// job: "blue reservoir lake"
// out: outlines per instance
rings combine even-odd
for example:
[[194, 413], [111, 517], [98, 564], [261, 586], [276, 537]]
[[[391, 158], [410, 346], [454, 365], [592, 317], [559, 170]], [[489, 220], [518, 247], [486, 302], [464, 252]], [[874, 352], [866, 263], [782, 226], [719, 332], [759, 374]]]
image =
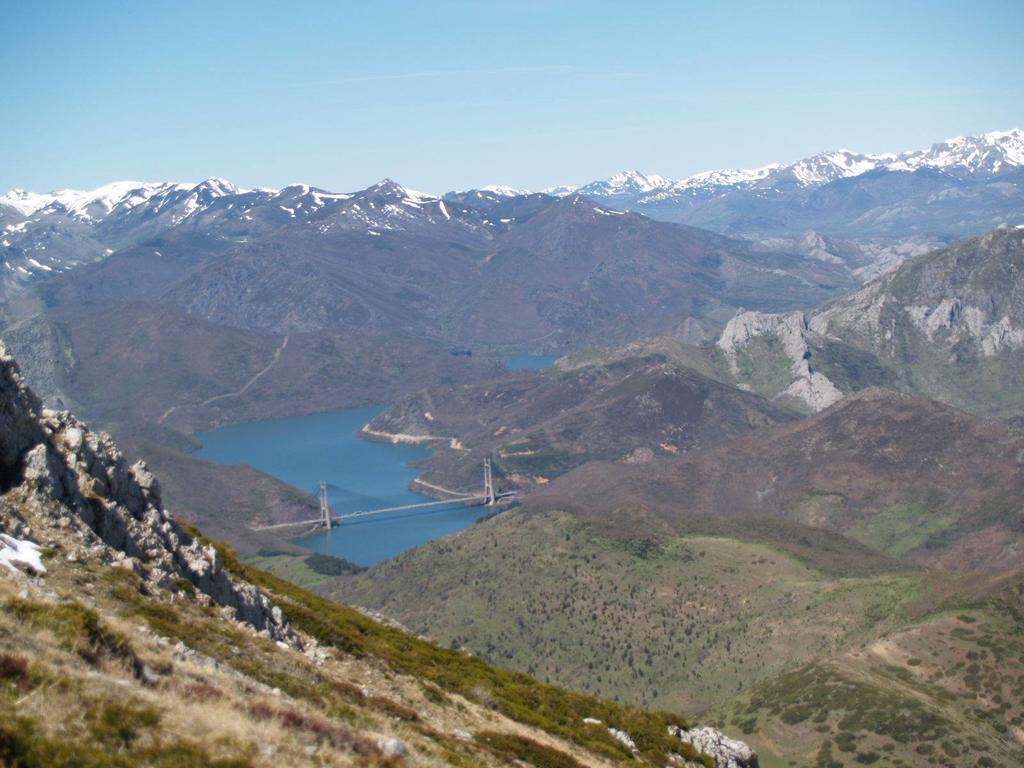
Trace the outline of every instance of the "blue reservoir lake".
[[[195, 456], [208, 461], [227, 464], [247, 464], [316, 497], [321, 479], [328, 482], [328, 499], [334, 514], [430, 501], [428, 497], [408, 490], [408, 483], [420, 473], [410, 463], [427, 457], [430, 451], [421, 446], [370, 442], [357, 438], [355, 433], [385, 407], [347, 409], [308, 416], [235, 424], [197, 435], [203, 446]], [[457, 532], [487, 514], [486, 507], [446, 506], [385, 514], [344, 522], [330, 533], [320, 532], [296, 540], [300, 545], [368, 567], [438, 537]]]

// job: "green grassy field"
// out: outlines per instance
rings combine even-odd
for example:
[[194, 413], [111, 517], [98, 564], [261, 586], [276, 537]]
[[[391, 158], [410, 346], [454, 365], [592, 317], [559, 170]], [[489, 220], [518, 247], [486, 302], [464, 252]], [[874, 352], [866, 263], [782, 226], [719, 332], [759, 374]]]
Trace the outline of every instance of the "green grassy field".
[[[332, 597], [380, 610], [447, 645], [463, 647], [492, 662], [557, 683], [624, 702], [695, 712], [729, 699], [765, 679], [808, 658], [832, 655], [904, 623], [933, 587], [922, 573], [839, 576], [826, 574], [768, 546], [712, 536], [687, 536], [660, 540], [607, 538], [563, 512], [539, 515], [513, 511], [444, 540], [434, 542], [379, 567], [370, 574], [319, 588]], [[422, 601], [408, 601], [408, 594], [424, 594]]]
[[751, 339], [736, 354], [737, 373], [736, 380], [748, 386], [753, 390], [770, 398], [777, 395], [788, 387], [793, 380], [792, 362], [786, 354], [781, 341], [776, 336], [759, 336]]
[[902, 556], [926, 543], [930, 537], [954, 526], [960, 517], [953, 511], [948, 511], [931, 514], [925, 505], [920, 503], [907, 503], [896, 505], [881, 511], [874, 517], [858, 524], [846, 533], [850, 537], [870, 547], [893, 557]]

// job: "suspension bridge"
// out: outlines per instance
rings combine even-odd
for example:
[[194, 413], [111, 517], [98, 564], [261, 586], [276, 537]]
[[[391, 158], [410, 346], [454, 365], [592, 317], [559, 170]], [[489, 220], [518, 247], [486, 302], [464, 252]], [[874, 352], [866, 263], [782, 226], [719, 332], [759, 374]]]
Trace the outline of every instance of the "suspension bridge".
[[466, 506], [495, 506], [499, 501], [516, 496], [515, 491], [495, 492], [490, 458], [485, 458], [484, 463], [484, 485], [482, 493], [468, 493], [451, 490], [419, 480], [413, 482], [437, 493], [443, 493], [450, 497], [440, 500], [354, 511], [341, 514], [333, 514], [329, 507], [327, 495], [327, 481], [321, 481], [319, 491], [320, 514], [317, 518], [253, 527], [254, 531], [268, 531], [303, 527], [322, 528], [329, 531], [345, 521], [389, 513], [432, 508], [444, 505], [462, 504]]

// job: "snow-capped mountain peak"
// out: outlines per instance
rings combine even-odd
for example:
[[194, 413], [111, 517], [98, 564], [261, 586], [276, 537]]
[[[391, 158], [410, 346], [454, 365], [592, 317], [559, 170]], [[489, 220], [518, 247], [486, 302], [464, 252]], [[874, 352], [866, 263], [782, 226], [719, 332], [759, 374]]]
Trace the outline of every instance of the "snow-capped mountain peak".
[[[973, 137], [957, 137], [934, 145], [926, 150], [870, 154], [863, 154], [847, 149], [819, 153], [789, 164], [775, 163], [752, 169], [727, 169], [702, 172], [678, 181], [632, 171], [619, 173], [605, 180], [596, 181], [573, 190], [595, 199], [614, 198], [621, 203], [641, 205], [666, 202], [678, 198], [704, 198], [740, 189], [781, 186], [815, 187], [842, 179], [856, 177], [873, 170], [913, 171], [923, 168], [932, 168], [957, 175], [990, 174], [1024, 166], [1024, 130], [1016, 128], [1006, 131], [996, 131]], [[557, 194], [566, 194], [566, 188], [558, 190]], [[556, 194], [555, 190], [543, 190], [549, 194]]]
[[531, 194], [528, 190], [515, 188], [510, 186], [497, 184], [498, 185], [488, 185], [480, 188], [480, 191], [489, 192], [500, 197], [513, 197]]
[[13, 190], [0, 197], [0, 204], [13, 208], [26, 217], [41, 213], [59, 213], [75, 218], [90, 220], [100, 220], [116, 208], [129, 209], [144, 203], [155, 195], [178, 189], [182, 190], [191, 188], [191, 184], [165, 183], [148, 183], [133, 181], [118, 181], [87, 191], [66, 189], [46, 194], [33, 193], [22, 190]]
[[29, 216], [53, 202], [54, 194], [41, 194], [19, 189], [12, 189], [0, 197], [0, 206], [4, 206], [14, 209], [23, 216]]
[[645, 192], [669, 186], [674, 182], [666, 178], [658, 175], [647, 175], [635, 170], [618, 173], [609, 178], [607, 183], [614, 188], [635, 188]]
[[554, 197], [563, 197], [570, 194], [576, 190], [576, 187], [568, 185], [557, 185], [540, 190], [542, 193]]
[[808, 186], [827, 183], [839, 179], [857, 176], [880, 167], [883, 162], [882, 158], [875, 156], [867, 156], [844, 149], [839, 151], [820, 153], [785, 167], [784, 171], [793, 176], [801, 185]]
[[771, 164], [759, 168], [751, 169], [724, 169], [699, 173], [677, 182], [671, 187], [658, 190], [643, 197], [644, 202], [653, 202], [669, 198], [680, 193], [689, 193], [693, 194], [725, 187], [731, 187], [738, 188], [750, 186], [764, 179], [783, 166], [776, 164]]
[[229, 181], [225, 179], [217, 177], [211, 177], [196, 185], [192, 191], [198, 194], [207, 194], [212, 197], [221, 197], [230, 195], [239, 194], [242, 190]]
[[379, 196], [392, 197], [417, 203], [434, 201], [439, 198], [434, 195], [407, 188], [389, 178], [386, 178], [359, 193], [369, 196]]
[[976, 137], [960, 136], [933, 145], [928, 150], [904, 152], [895, 156], [888, 166], [893, 170], [915, 170], [922, 167], [928, 167], [946, 170], [959, 170], [969, 173], [987, 172], [997, 173], [1006, 168], [1024, 166], [1024, 130], [1018, 128], [1005, 131], [990, 132]]
[[913, 171], [926, 168], [948, 171], [956, 174], [997, 173], [1004, 168], [1024, 166], [1024, 132], [1020, 128], [1007, 131], [991, 132], [974, 137], [960, 136], [932, 145], [929, 149], [865, 155], [846, 150], [819, 154], [792, 164], [785, 169], [804, 185], [822, 184], [836, 179], [858, 176], [866, 172], [879, 169], [894, 171]]
[[658, 175], [647, 175], [635, 170], [630, 170], [617, 173], [605, 180], [591, 183], [580, 188], [576, 191], [583, 195], [591, 197], [617, 197], [631, 195], [643, 195], [657, 190], [671, 188], [675, 182]]

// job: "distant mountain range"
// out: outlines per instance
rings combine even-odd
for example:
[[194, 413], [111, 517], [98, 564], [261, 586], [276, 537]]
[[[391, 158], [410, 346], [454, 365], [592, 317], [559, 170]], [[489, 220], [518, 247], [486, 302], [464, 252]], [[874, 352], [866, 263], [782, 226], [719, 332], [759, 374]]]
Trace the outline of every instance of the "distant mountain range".
[[[758, 169], [708, 171], [679, 181], [629, 170], [579, 187], [558, 187], [535, 193], [500, 185], [436, 196], [413, 191], [387, 179], [360, 191], [341, 194], [298, 183], [281, 189], [240, 189], [224, 179], [212, 178], [197, 184], [118, 181], [88, 192], [65, 190], [44, 195], [17, 189], [0, 196], [0, 250], [7, 284], [96, 260], [169, 229], [247, 240], [301, 221], [321, 232], [358, 229], [371, 234], [434, 222], [455, 222], [468, 230], [500, 232], [515, 224], [523, 213], [570, 194], [580, 195], [611, 209], [630, 209], [656, 219], [688, 224], [735, 236], [803, 238], [809, 230], [834, 238], [881, 239], [886, 246], [916, 238], [933, 246], [1024, 218], [1024, 131], [1017, 129], [947, 140], [926, 150], [868, 155], [845, 150], [821, 153], [787, 165], [773, 164]], [[864, 251], [870, 256], [879, 250], [876, 244]]]
[[923, 169], [940, 170], [958, 178], [982, 175], [991, 176], [1010, 173], [1024, 164], [1024, 130], [1014, 129], [1006, 132], [992, 132], [976, 137], [958, 137], [933, 145], [930, 149], [878, 154], [862, 154], [845, 149], [820, 153], [787, 165], [776, 163], [753, 169], [727, 169], [704, 172], [676, 181], [660, 176], [643, 174], [637, 171], [621, 172], [604, 181], [593, 182], [576, 189], [579, 193], [595, 198], [633, 199], [645, 205], [685, 195], [718, 194], [738, 188], [780, 189], [787, 186], [814, 187], [880, 170], [891, 172], [912, 172]]
[[901, 239], [923, 235], [951, 239], [977, 234], [1005, 222], [1024, 219], [1024, 130], [1016, 129], [973, 137], [955, 137], [922, 150], [866, 155], [848, 150], [820, 153], [789, 164], [773, 164], [755, 169], [733, 169], [709, 171], [680, 180], [628, 171], [578, 187], [573, 191], [605, 204], [635, 210], [655, 218], [690, 224], [729, 234], [762, 235], [799, 235], [809, 229], [840, 237], [880, 237]]
[[48, 305], [76, 307], [88, 302], [156, 301], [185, 309], [191, 316], [235, 327], [279, 333], [314, 332], [331, 328], [403, 334], [461, 344], [487, 343], [552, 348], [579, 347], [596, 338], [621, 341], [666, 330], [673, 324], [715, 315], [721, 324], [740, 306], [776, 311], [812, 306], [857, 284], [847, 268], [806, 254], [754, 247], [750, 242], [611, 209], [574, 193], [560, 198], [539, 194], [508, 197], [481, 191], [457, 200], [432, 197], [386, 180], [353, 194], [336, 194], [301, 185], [278, 190], [240, 190], [216, 178], [189, 189], [177, 184], [122, 187], [85, 197], [62, 192], [11, 229], [6, 261], [9, 284], [33, 284]]

